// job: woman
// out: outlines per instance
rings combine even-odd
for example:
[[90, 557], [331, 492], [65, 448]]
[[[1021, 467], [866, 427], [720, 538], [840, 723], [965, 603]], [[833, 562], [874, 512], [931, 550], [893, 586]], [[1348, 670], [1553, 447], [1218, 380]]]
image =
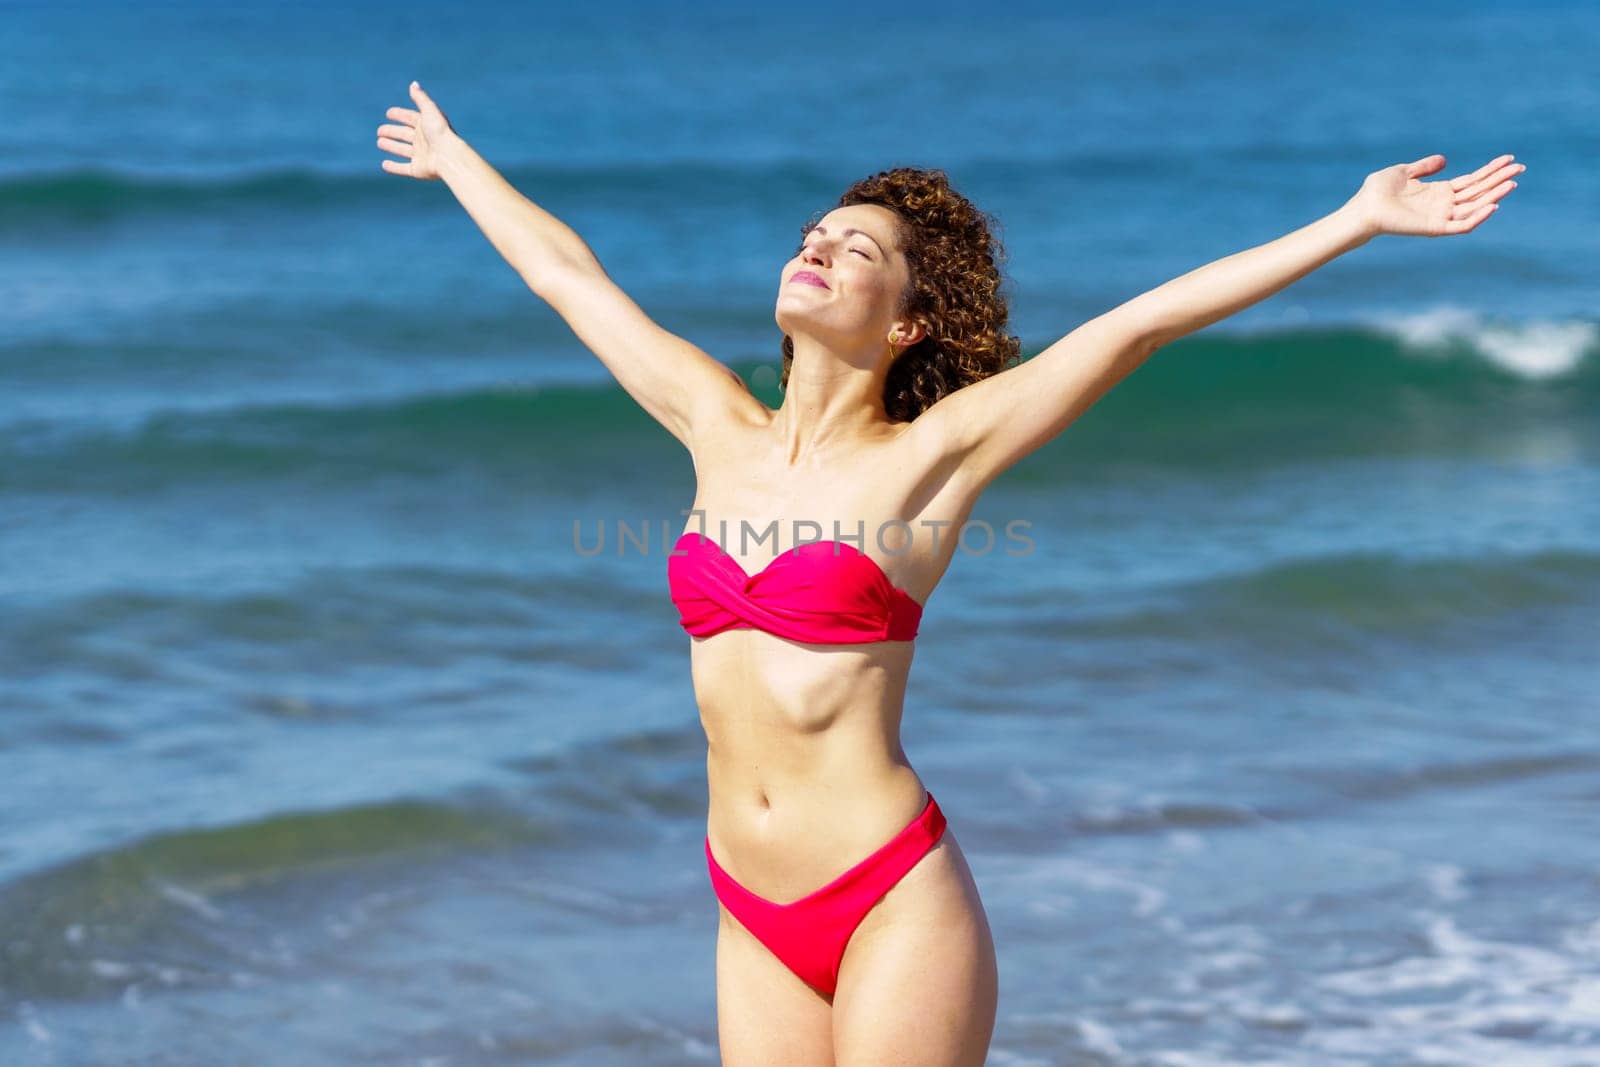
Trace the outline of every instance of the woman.
[[1445, 164], [1439, 155], [1375, 172], [1340, 209], [1287, 236], [1200, 268], [1105, 312], [1018, 366], [996, 263], [1002, 252], [983, 216], [936, 171], [896, 168], [857, 183], [803, 233], [804, 241], [782, 271], [774, 318], [783, 332], [785, 398], [776, 412], [761, 404], [723, 364], [653, 323], [607, 276], [586, 244], [569, 228], [520, 195], [454, 133], [443, 113], [413, 81], [414, 108], [390, 108], [377, 140], [389, 173], [445, 181], [492, 242], [651, 415], [691, 451], [698, 485], [692, 514], [667, 564], [670, 591], [691, 640], [691, 670], [709, 746], [706, 864], [720, 907], [717, 965], [718, 1028], [724, 1064], [983, 1064], [995, 1021], [999, 980], [993, 939], [965, 855], [899, 744], [902, 705], [920, 613], [959, 545], [955, 533], [995, 476], [1055, 436], [1161, 346], [1253, 304], [1377, 234], [1445, 235], [1470, 232], [1494, 211], [1523, 168], [1506, 155], [1454, 181], [1420, 182]]

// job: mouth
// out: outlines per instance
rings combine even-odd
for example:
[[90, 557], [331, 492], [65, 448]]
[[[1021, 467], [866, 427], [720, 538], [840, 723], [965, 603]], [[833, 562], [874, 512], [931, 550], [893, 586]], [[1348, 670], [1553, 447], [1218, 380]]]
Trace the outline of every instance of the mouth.
[[806, 284], [828, 289], [829, 287], [819, 275], [809, 271], [799, 271], [790, 277], [790, 284], [797, 283]]

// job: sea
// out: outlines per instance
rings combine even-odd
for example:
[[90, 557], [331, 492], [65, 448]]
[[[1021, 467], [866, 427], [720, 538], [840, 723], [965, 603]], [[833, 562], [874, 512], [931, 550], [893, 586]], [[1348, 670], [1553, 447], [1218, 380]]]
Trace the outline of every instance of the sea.
[[1029, 357], [1079, 324], [1171, 278], [1296, 230], [1338, 208], [1374, 170], [1441, 152], [1452, 178], [1509, 152], [1528, 167], [1495, 216], [1465, 236], [1375, 238], [1261, 302], [1163, 348], [1056, 438], [996, 479], [971, 515], [997, 532], [1025, 523], [1025, 554], [973, 534], [928, 602], [905, 708], [903, 746], [968, 855], [998, 947], [1001, 999], [988, 1062], [999, 1067], [1593, 1067], [1600, 1064], [1600, 85], [1600, 6], [1562, 3], [690, 4], [53, 2], [0, 4], [0, 1064], [13, 1065], [716, 1065], [715, 901], [705, 862], [705, 747], [665, 558], [695, 493], [692, 461], [504, 261], [445, 186], [384, 172], [375, 131], [415, 78], [508, 182], [584, 236], [610, 274], [656, 321], [725, 362], [771, 407], [782, 403], [775, 293], [803, 224], [856, 180], [892, 166], [935, 167], [997, 223], [1016, 333]]

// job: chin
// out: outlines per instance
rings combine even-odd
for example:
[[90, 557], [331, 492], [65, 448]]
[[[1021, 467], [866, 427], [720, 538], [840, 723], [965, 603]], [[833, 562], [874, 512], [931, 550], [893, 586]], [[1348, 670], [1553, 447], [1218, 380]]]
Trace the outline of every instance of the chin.
[[791, 306], [780, 296], [774, 311], [774, 319], [779, 328], [786, 334], [793, 334], [795, 326], [806, 324], [808, 317]]

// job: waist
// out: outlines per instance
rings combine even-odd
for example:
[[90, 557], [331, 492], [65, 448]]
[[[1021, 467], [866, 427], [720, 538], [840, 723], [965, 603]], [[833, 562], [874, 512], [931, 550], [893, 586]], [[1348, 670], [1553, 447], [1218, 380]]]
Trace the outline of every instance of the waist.
[[742, 790], [712, 787], [706, 836], [718, 861], [735, 879], [772, 900], [793, 900], [829, 882], [890, 840], [925, 809], [929, 793], [913, 768], [903, 762], [878, 767], [849, 783], [825, 779], [790, 783], [770, 791], [762, 804]]
[[750, 681], [701, 696], [700, 718], [707, 742], [707, 774], [713, 798], [764, 810], [780, 800], [832, 788], [850, 789], [860, 783], [886, 779], [896, 768], [907, 764], [899, 736], [904, 707], [902, 691], [865, 684], [851, 685], [841, 685], [771, 691]]

